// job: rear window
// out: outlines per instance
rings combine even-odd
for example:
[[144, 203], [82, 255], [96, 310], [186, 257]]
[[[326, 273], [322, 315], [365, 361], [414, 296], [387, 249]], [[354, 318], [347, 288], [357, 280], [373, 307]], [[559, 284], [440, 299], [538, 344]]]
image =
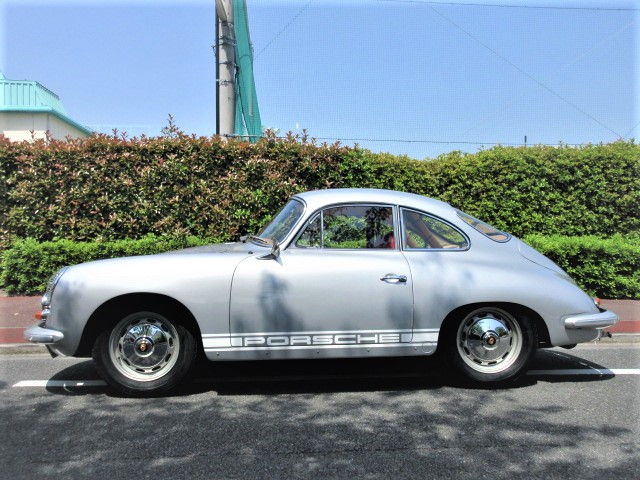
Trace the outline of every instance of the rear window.
[[501, 231], [491, 226], [486, 223], [471, 216], [461, 211], [457, 210], [456, 211], [459, 217], [476, 230], [487, 237], [497, 242], [501, 242], [501, 243], [509, 241], [511, 239], [511, 235], [507, 233]]

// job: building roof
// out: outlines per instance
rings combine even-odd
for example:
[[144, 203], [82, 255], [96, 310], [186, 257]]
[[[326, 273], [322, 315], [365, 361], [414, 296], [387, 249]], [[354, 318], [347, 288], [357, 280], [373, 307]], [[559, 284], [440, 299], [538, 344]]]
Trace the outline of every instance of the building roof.
[[60, 99], [57, 95], [36, 81], [20, 80], [8, 80], [0, 70], [0, 112], [44, 113], [52, 114], [67, 123], [88, 135], [93, 133], [91, 130], [75, 121], [68, 116]]

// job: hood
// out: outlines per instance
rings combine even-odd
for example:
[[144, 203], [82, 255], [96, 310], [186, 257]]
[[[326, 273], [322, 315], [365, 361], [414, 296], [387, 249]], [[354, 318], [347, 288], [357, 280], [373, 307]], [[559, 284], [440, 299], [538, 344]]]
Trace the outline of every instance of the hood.
[[261, 252], [269, 249], [265, 247], [259, 246], [251, 242], [243, 243], [245, 242], [229, 242], [231, 243], [213, 244], [196, 247], [192, 247], [180, 250], [166, 252], [160, 255], [187, 254], [197, 254], [220, 253], [238, 253]]
[[109, 292], [113, 295], [138, 291], [142, 288], [149, 292], [168, 294], [180, 289], [197, 289], [198, 284], [212, 281], [217, 278], [230, 278], [238, 263], [256, 253], [265, 254], [264, 249], [251, 244], [219, 244], [181, 250], [153, 255], [144, 255], [98, 260], [75, 265], [66, 270], [60, 281], [80, 290], [89, 288]]

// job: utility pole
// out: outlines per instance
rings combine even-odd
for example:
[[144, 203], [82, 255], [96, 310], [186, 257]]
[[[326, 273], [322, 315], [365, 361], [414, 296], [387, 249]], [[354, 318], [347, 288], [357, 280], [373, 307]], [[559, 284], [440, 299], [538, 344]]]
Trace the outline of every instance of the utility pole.
[[236, 71], [235, 52], [235, 42], [233, 0], [216, 0], [216, 104], [216, 134], [225, 137], [233, 136], [235, 132], [235, 75]]

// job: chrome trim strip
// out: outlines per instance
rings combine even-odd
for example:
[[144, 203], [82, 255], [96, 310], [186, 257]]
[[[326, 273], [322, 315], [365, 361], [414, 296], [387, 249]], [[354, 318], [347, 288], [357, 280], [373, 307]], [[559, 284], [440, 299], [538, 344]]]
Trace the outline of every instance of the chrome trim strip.
[[434, 343], [438, 341], [439, 334], [439, 330], [432, 331], [423, 333], [414, 333], [412, 338], [411, 343], [425, 343], [434, 342]]
[[203, 340], [203, 347], [206, 349], [214, 349], [229, 348], [233, 346], [239, 347], [241, 345], [232, 345], [231, 340], [228, 335], [223, 338], [207, 338], [203, 335], [202, 342]]
[[[415, 344], [406, 344], [395, 343], [391, 344], [363, 344], [341, 345], [316, 345], [294, 346], [276, 346], [254, 347], [232, 347], [218, 348], [206, 347], [204, 348], [205, 352], [239, 352], [260, 351], [283, 350], [317, 350], [350, 349], [356, 348], [360, 349], [383, 348], [416, 348], [419, 346]], [[430, 346], [435, 346], [436, 342], [423, 342]]]
[[227, 334], [212, 334], [202, 335], [203, 346], [206, 350], [213, 349], [270, 350], [268, 349], [341, 348], [395, 346], [413, 346], [425, 344], [437, 344], [439, 333], [439, 329], [423, 329], [413, 333], [405, 331], [392, 331], [388, 330], [380, 331], [316, 332], [302, 332]]
[[219, 334], [203, 334], [201, 338], [226, 338], [233, 337], [256, 336], [281, 336], [304, 335], [331, 335], [354, 334], [373, 334], [377, 333], [382, 334], [414, 334], [412, 335], [423, 333], [438, 333], [439, 329], [434, 328], [432, 329], [413, 329], [391, 330], [363, 330], [319, 331], [303, 331], [271, 332], [255, 332], [237, 333], [231, 334], [227, 333]]

